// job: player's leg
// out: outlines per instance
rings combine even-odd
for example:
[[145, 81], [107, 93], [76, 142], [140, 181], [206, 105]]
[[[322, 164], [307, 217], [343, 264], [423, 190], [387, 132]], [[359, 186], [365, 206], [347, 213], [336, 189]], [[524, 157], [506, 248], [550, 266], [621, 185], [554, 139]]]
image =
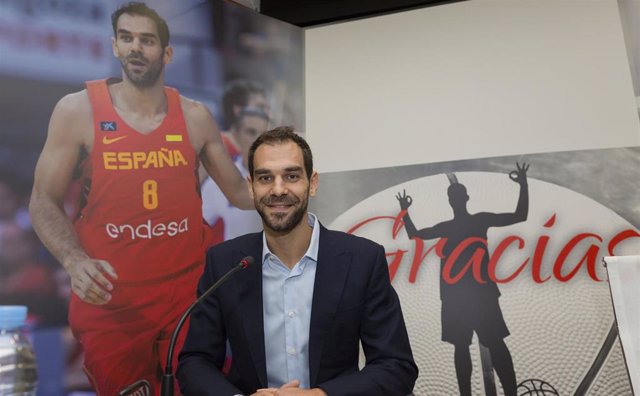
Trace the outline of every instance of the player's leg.
[[[169, 311], [162, 314], [167, 320], [163, 325], [156, 344], [157, 350], [157, 358], [162, 369], [165, 369], [168, 354], [168, 350], [171, 337], [182, 315], [197, 298], [196, 291], [198, 282], [202, 273], [203, 265], [198, 265], [191, 270], [172, 279], [171, 284], [164, 293], [163, 298], [167, 298], [167, 303], [164, 308], [170, 307]], [[172, 365], [174, 376], [177, 369], [177, 359], [184, 343], [188, 332], [189, 320], [187, 319], [177, 339], [173, 354]], [[181, 395], [176, 379], [174, 391], [174, 394]]]
[[[103, 309], [104, 307], [87, 304], [74, 297], [70, 309], [70, 323], [76, 337], [82, 345], [84, 352], [84, 365], [85, 371], [97, 394], [102, 396], [119, 395], [149, 394], [153, 395], [157, 393], [157, 365], [153, 363], [153, 342], [156, 337], [153, 330], [145, 325], [144, 315], [130, 312], [120, 309]], [[135, 393], [142, 390], [146, 393]]]
[[471, 386], [472, 364], [471, 356], [469, 348], [472, 340], [473, 330], [467, 320], [469, 315], [465, 314], [466, 306], [455, 299], [442, 299], [441, 319], [442, 329], [442, 340], [450, 343], [454, 345], [454, 362], [459, 390], [461, 396], [471, 396]]
[[506, 396], [515, 396], [517, 385], [514, 367], [511, 355], [503, 339], [493, 341], [490, 345], [486, 345], [489, 349], [494, 368], [499, 378]]
[[500, 308], [498, 298], [484, 300], [482, 312], [484, 313], [483, 320], [478, 322], [476, 330], [481, 344], [487, 347], [490, 353], [493, 366], [499, 378], [506, 396], [516, 395], [517, 382], [512, 357], [504, 340], [510, 333], [508, 329]]
[[472, 364], [469, 345], [459, 344], [453, 346], [455, 347], [454, 360], [456, 371], [458, 385], [461, 396], [471, 396], [471, 386]]

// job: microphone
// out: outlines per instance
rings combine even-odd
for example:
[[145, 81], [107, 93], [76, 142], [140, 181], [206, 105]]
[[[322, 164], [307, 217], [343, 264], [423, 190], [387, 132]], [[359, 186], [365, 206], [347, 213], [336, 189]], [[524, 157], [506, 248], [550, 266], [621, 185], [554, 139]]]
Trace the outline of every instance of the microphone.
[[230, 270], [202, 294], [199, 298], [195, 300], [183, 314], [173, 332], [169, 345], [165, 371], [164, 372], [161, 385], [161, 396], [173, 396], [174, 392], [174, 382], [172, 364], [174, 350], [177, 338], [184, 323], [196, 306], [203, 300], [220, 286], [232, 275], [236, 272], [249, 266], [254, 264], [255, 260], [252, 256], [246, 256], [234, 267]]

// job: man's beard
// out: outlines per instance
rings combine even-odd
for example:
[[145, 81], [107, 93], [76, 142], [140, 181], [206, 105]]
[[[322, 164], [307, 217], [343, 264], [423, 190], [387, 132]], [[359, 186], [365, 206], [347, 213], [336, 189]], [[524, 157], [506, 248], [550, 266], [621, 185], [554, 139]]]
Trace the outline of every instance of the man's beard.
[[307, 197], [305, 196], [300, 206], [294, 209], [294, 211], [290, 213], [274, 213], [271, 218], [265, 211], [264, 207], [269, 205], [280, 204], [291, 204], [295, 205], [299, 201], [296, 199], [288, 196], [278, 197], [269, 196], [256, 203], [256, 209], [264, 222], [264, 227], [277, 232], [286, 233], [292, 231], [302, 220], [307, 211], [308, 203]]
[[[147, 88], [153, 86], [158, 81], [164, 66], [162, 62], [162, 57], [156, 62], [151, 62], [142, 55], [134, 52], [129, 55], [125, 58], [120, 58], [121, 65], [127, 77], [132, 84], [139, 88]], [[132, 61], [136, 61], [145, 63], [147, 67], [147, 71], [141, 74], [133, 72], [126, 66]]]

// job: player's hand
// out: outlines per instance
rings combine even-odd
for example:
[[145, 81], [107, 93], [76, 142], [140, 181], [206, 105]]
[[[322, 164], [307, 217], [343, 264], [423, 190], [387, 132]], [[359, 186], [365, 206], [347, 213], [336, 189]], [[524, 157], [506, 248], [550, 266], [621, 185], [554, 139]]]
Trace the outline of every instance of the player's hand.
[[403, 190], [402, 194], [398, 193], [396, 196], [399, 202], [401, 209], [402, 210], [406, 210], [411, 206], [412, 202], [412, 197], [408, 195], [407, 195], [405, 190]]
[[111, 299], [111, 295], [110, 291], [113, 290], [113, 285], [109, 278], [114, 279], [118, 278], [116, 272], [107, 261], [87, 258], [76, 260], [64, 266], [70, 276], [72, 291], [85, 302], [93, 304], [105, 304]]
[[517, 169], [509, 173], [509, 175], [510, 179], [520, 184], [523, 184], [527, 182], [526, 174], [529, 168], [529, 164], [523, 163], [522, 164], [516, 163]]

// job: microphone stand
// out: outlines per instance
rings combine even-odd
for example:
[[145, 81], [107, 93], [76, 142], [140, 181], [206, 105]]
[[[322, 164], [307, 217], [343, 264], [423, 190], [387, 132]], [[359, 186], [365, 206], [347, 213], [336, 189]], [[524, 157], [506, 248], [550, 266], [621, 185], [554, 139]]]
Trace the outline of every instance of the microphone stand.
[[240, 261], [235, 267], [230, 270], [207, 290], [197, 299], [190, 305], [188, 309], [184, 312], [172, 334], [168, 350], [166, 365], [161, 384], [161, 396], [174, 396], [174, 381], [172, 363], [175, 346], [180, 331], [186, 320], [197, 305], [226, 281], [226, 279], [238, 271], [245, 268], [253, 263], [254, 261], [253, 257], [247, 256]]

